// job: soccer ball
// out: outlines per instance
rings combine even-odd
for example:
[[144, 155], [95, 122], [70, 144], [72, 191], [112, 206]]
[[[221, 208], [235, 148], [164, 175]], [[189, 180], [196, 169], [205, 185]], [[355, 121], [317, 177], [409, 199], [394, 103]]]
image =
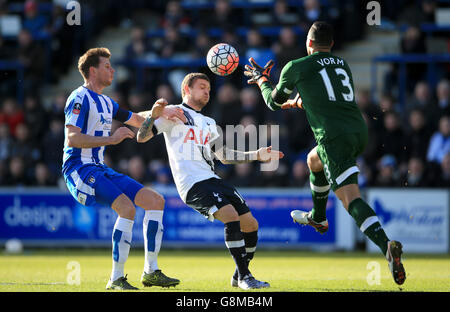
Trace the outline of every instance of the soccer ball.
[[222, 76], [226, 76], [234, 72], [237, 67], [239, 63], [239, 56], [235, 48], [230, 45], [226, 43], [220, 43], [215, 45], [209, 50], [206, 58], [207, 64], [211, 71], [216, 74]]

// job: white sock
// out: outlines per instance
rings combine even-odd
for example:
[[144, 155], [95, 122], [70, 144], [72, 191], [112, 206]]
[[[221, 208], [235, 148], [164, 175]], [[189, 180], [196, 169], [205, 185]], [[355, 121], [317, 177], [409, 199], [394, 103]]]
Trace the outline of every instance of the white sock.
[[132, 234], [132, 230], [134, 222], [135, 221], [119, 217], [118, 217], [114, 226], [112, 240], [113, 247], [112, 251], [113, 261], [113, 266], [110, 280], [114, 281], [120, 277], [124, 276], [124, 266], [129, 254], [129, 251], [131, 246]]
[[149, 273], [158, 270], [157, 257], [160, 250], [163, 232], [163, 226], [162, 222], [163, 216], [163, 210], [146, 210], [145, 213], [143, 223], [143, 232], [145, 253], [145, 257], [144, 272]]

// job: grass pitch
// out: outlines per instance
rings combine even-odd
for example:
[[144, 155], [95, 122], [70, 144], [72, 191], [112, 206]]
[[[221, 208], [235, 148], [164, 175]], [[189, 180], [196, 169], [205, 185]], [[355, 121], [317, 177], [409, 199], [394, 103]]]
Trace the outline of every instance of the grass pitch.
[[[295, 251], [258, 250], [251, 264], [251, 270], [254, 276], [271, 284], [271, 288], [256, 291], [285, 292], [326, 292], [405, 291], [446, 292], [450, 291], [450, 255], [420, 255], [406, 254], [403, 261], [407, 274], [406, 283], [400, 287], [394, 283], [387, 266], [386, 260], [379, 254], [370, 254], [359, 252], [340, 253], [334, 252], [327, 253]], [[107, 249], [88, 250], [31, 250], [19, 255], [0, 254], [0, 292], [99, 292], [104, 291], [112, 266], [111, 251]], [[139, 282], [144, 262], [144, 252], [132, 248], [125, 269], [129, 282], [145, 292], [237, 292], [242, 290], [230, 287], [230, 279], [234, 271], [234, 264], [227, 250], [161, 250], [158, 262], [160, 268], [169, 276], [179, 278], [181, 282], [177, 287], [168, 289], [157, 287], [144, 288]]]

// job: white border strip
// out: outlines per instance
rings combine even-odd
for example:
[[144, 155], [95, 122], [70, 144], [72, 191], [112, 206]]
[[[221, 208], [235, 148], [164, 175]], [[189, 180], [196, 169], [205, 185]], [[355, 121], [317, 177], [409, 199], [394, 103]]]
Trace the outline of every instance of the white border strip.
[[329, 190], [331, 186], [330, 185], [322, 186], [317, 186], [313, 184], [312, 183], [311, 181], [310, 184], [311, 190], [315, 191], [316, 192], [321, 192], [319, 193], [325, 192]]
[[342, 183], [344, 181], [351, 175], [355, 173], [361, 172], [357, 166], [352, 166], [354, 167], [351, 167], [346, 170], [336, 178], [336, 182], [338, 185]]
[[229, 248], [237, 248], [245, 246], [245, 243], [243, 239], [242, 240], [236, 241], [225, 241], [225, 243], [228, 249]]
[[255, 252], [256, 251], [256, 247], [252, 247], [254, 248], [246, 248], [246, 251], [247, 253], [251, 252]]
[[363, 232], [369, 227], [373, 224], [377, 222], [379, 222], [379, 220], [377, 216], [372, 216], [370, 217], [369, 217], [361, 224], [360, 229]]

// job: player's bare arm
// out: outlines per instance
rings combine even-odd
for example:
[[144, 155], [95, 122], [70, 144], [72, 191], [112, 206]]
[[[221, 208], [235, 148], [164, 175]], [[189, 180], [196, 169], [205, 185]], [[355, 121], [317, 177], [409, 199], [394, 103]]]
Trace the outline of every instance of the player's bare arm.
[[82, 148], [92, 148], [109, 145], [114, 145], [118, 144], [127, 138], [134, 139], [134, 132], [126, 127], [119, 127], [110, 137], [94, 136], [88, 135], [81, 133], [81, 129], [78, 127], [70, 125], [67, 125], [66, 129], [67, 133], [67, 143], [69, 147]]
[[284, 157], [284, 153], [280, 151], [272, 150], [272, 146], [261, 148], [255, 151], [251, 151], [245, 152], [234, 150], [224, 147], [215, 153], [216, 157], [224, 164], [234, 164], [247, 163], [255, 161], [268, 162], [276, 159], [280, 159]]
[[[165, 118], [169, 120], [176, 121], [177, 119], [185, 122], [186, 120], [182, 109], [179, 108], [172, 105], [167, 105], [167, 101], [164, 99], [158, 99], [154, 105], [163, 101], [166, 103], [163, 108], [161, 115]], [[152, 110], [147, 110], [149, 111], [145, 111], [137, 113], [133, 113], [130, 119], [126, 122], [126, 124], [134, 127], [139, 128], [143, 125], [144, 121], [152, 114]]]
[[180, 121], [184, 123], [187, 121], [182, 109], [173, 105], [167, 105], [167, 101], [164, 99], [158, 99], [155, 103], [151, 111], [144, 112], [145, 117], [139, 126], [139, 130], [137, 136], [137, 142], [142, 143], [146, 142], [152, 138], [154, 134], [152, 130], [154, 123], [154, 121], [161, 117], [165, 118], [174, 122]]
[[156, 101], [149, 114], [142, 123], [138, 131], [137, 136], [137, 142], [142, 143], [143, 143], [151, 139], [153, 136], [152, 128], [154, 124], [154, 121], [162, 115], [164, 108], [168, 103], [165, 99], [160, 99]]

